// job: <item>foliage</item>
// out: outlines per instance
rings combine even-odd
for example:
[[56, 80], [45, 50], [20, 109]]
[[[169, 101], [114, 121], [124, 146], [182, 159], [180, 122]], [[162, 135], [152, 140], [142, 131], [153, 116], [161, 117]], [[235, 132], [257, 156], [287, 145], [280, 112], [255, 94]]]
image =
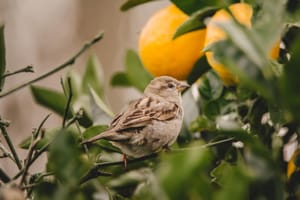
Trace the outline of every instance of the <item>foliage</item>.
[[[171, 152], [164, 152], [137, 159], [129, 160], [128, 168], [124, 169], [120, 151], [107, 142], [101, 141], [87, 146], [79, 144], [83, 139], [91, 137], [105, 130], [113, 114], [107, 106], [100, 64], [94, 55], [87, 62], [86, 71], [82, 77], [73, 70], [69, 71], [62, 83], [63, 92], [55, 91], [35, 85], [31, 86], [33, 98], [41, 105], [62, 116], [62, 124], [48, 131], [42, 128], [47, 119], [46, 117], [33, 134], [21, 143], [20, 147], [28, 150], [27, 161], [21, 164], [19, 173], [13, 177], [9, 177], [0, 168], [0, 180], [4, 183], [8, 184], [17, 178], [21, 179], [19, 186], [27, 191], [28, 198], [43, 199], [212, 199], [220, 200], [235, 199], [300, 199], [299, 183], [299, 154], [295, 154], [289, 164], [294, 166], [287, 176], [287, 164], [288, 160], [284, 154], [285, 149], [292, 141], [298, 144], [300, 123], [300, 100], [299, 85], [300, 45], [299, 24], [300, 4], [295, 1], [276, 0], [272, 1], [254, 0], [246, 0], [255, 10], [252, 20], [253, 26], [251, 30], [240, 24], [235, 20], [217, 24], [227, 33], [227, 39], [213, 44], [208, 48], [214, 52], [215, 58], [239, 78], [239, 84], [233, 87], [225, 87], [216, 73], [210, 69], [204, 57], [198, 60], [187, 81], [193, 86], [183, 96], [185, 115], [183, 128], [179, 137]], [[202, 28], [206, 24], [205, 20], [219, 8], [227, 6], [237, 1], [217, 1], [171, 0], [182, 10], [191, 17], [178, 29], [174, 37]], [[152, 78], [145, 70], [137, 54], [130, 49], [126, 54], [125, 71], [116, 73], [110, 81], [113, 86], [134, 87], [141, 92]], [[41, 173], [27, 173], [30, 166], [43, 152], [47, 152], [48, 158], [45, 171]], [[282, 38], [281, 54], [279, 60], [269, 60], [267, 53], [278, 39]], [[124, 10], [154, 0], [129, 0], [120, 8]], [[0, 70], [1, 81], [4, 82], [5, 48], [0, 46]], [[18, 163], [19, 159], [11, 149], [2, 154]], [[0, 125], [3, 135], [7, 134], [6, 130], [7, 122], [1, 119]], [[0, 34], [0, 45], [4, 40], [4, 34]]]

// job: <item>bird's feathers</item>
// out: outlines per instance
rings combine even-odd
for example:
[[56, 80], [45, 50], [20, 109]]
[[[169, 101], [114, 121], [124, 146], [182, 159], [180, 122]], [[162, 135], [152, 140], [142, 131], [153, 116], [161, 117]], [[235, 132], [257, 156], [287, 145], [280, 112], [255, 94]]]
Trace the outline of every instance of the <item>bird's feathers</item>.
[[172, 77], [162, 76], [154, 79], [149, 83], [144, 91], [144, 96], [138, 100], [132, 101], [126, 109], [114, 118], [107, 130], [94, 137], [81, 143], [90, 143], [102, 139], [106, 139], [121, 150], [123, 154], [133, 157], [138, 157], [152, 153], [173, 144], [179, 135], [183, 119], [183, 113], [181, 93], [187, 86], [187, 84], [180, 82]]
[[[130, 103], [126, 110], [125, 110], [114, 118], [109, 127], [106, 131], [94, 137], [83, 142], [84, 143], [88, 143], [93, 142], [100, 139], [107, 139], [112, 141], [116, 141], [129, 139], [128, 134], [122, 134], [125, 130], [140, 129], [146, 126], [151, 123], [155, 120], [161, 121], [174, 119], [177, 116], [178, 112], [181, 112], [180, 108], [177, 104], [166, 101], [158, 97], [157, 98], [153, 97], [148, 97], [144, 96], [144, 97]], [[137, 133], [134, 131], [132, 131], [132, 134]]]

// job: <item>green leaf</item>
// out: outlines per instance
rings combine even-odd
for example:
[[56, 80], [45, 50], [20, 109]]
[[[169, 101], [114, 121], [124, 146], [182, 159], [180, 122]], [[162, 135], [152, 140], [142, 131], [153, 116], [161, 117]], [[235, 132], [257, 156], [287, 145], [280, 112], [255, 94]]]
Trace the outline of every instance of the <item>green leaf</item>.
[[205, 99], [206, 100], [214, 100], [218, 99], [222, 95], [223, 89], [224, 88], [222, 83], [218, 76], [217, 76], [215, 72], [211, 71], [210, 71], [206, 73], [205, 77], [202, 78], [199, 85], [199, 91], [201, 95], [201, 97]]
[[242, 163], [240, 162], [239, 161], [237, 165], [232, 165], [228, 163], [224, 162], [222, 162], [217, 168], [216, 167], [212, 173], [212, 174], [218, 181], [222, 185], [222, 189], [217, 192], [215, 200], [241, 199], [247, 199], [249, 196], [249, 187], [251, 179], [251, 178]]
[[132, 199], [154, 200], [156, 199], [163, 200], [169, 200], [169, 199], [163, 189], [158, 182], [157, 177], [155, 177], [153, 173], [149, 172], [147, 174], [147, 179], [140, 184], [138, 186], [135, 191], [133, 196]]
[[[252, 21], [253, 23], [253, 32], [257, 34], [258, 44], [263, 48], [265, 52], [269, 52], [274, 46], [275, 43], [277, 43], [281, 36], [283, 31], [284, 26], [286, 26], [286, 13], [284, 12], [286, 7], [286, 2], [281, 0], [266, 1], [260, 0], [259, 3], [259, 8], [257, 12], [254, 16]], [[271, 19], [272, 18], [271, 22], [269, 19]]]
[[187, 20], [182, 24], [178, 27], [173, 37], [173, 39], [175, 39], [180, 36], [189, 32], [190, 32], [205, 28], [206, 26], [204, 22], [204, 19], [214, 14], [218, 8], [214, 7], [206, 7], [206, 8], [199, 10], [191, 15], [189, 19]]
[[[237, 76], [241, 84], [243, 84], [248, 88], [262, 95], [269, 100], [274, 101], [273, 95], [274, 89], [274, 84], [270, 81], [266, 80], [262, 73], [262, 72], [258, 66], [250, 60], [247, 53], [242, 51], [229, 40], [225, 40], [213, 44], [212, 50], [214, 53], [214, 57], [217, 61], [221, 63], [233, 74]], [[270, 66], [266, 71], [271, 72], [269, 75], [272, 76]], [[264, 66], [265, 69], [269, 66]], [[222, 50], [226, 48], [226, 51]]]
[[[61, 116], [64, 116], [65, 108], [67, 101], [67, 100], [64, 94], [53, 90], [38, 86], [31, 86], [31, 91], [33, 96], [37, 103], [55, 112]], [[68, 114], [68, 118], [72, 117], [72, 115], [71, 110]]]
[[131, 85], [126, 73], [122, 72], [118, 72], [116, 73], [115, 73], [111, 79], [110, 85], [111, 84], [113, 86], [125, 86], [127, 87]]
[[206, 56], [202, 56], [202, 57], [198, 59], [189, 75], [187, 79], [188, 84], [190, 84], [190, 85], [197, 81], [199, 78], [200, 77], [207, 72], [211, 68], [207, 61]]
[[6, 57], [5, 42], [4, 29], [4, 25], [1, 25], [0, 28], [0, 92], [1, 92], [3, 87], [5, 78], [2, 78], [2, 77], [4, 74], [6, 70]]
[[95, 55], [92, 55], [88, 60], [86, 65], [86, 69], [83, 78], [82, 83], [83, 93], [84, 91], [87, 95], [89, 92], [89, 88], [93, 88], [94, 90], [97, 94], [99, 96], [102, 98], [104, 98], [104, 94], [103, 77], [102, 67], [99, 61]]
[[132, 8], [141, 4], [147, 3], [149, 2], [156, 1], [158, 0], [128, 0], [121, 6], [120, 10], [121, 8], [121, 11], [126, 11]]
[[148, 177], [152, 175], [152, 171], [148, 168], [141, 168], [143, 169], [133, 170], [127, 173], [121, 175], [121, 176], [114, 179], [109, 182], [108, 185], [113, 189], [124, 196], [130, 197], [135, 190], [137, 185], [148, 180]]
[[143, 91], [148, 84], [152, 79], [152, 77], [145, 69], [138, 55], [132, 50], [128, 50], [126, 56], [126, 70], [127, 76], [132, 86], [133, 86], [139, 90], [139, 91]]
[[221, 163], [216, 167], [212, 170], [210, 174], [213, 178], [212, 180], [222, 186], [226, 183], [226, 181], [225, 176], [226, 178], [225, 172], [233, 169], [234, 167], [233, 165], [225, 161], [221, 161]]
[[212, 199], [213, 194], [211, 185], [210, 185], [208, 176], [206, 172], [211, 164], [212, 158], [211, 153], [206, 149], [201, 149], [196, 147], [199, 146], [203, 143], [193, 143], [193, 144], [189, 146], [191, 150], [178, 152], [162, 157], [162, 161], [158, 167], [156, 172], [156, 176], [158, 179], [161, 186], [164, 190], [170, 199]]
[[211, 121], [205, 117], [203, 116], [199, 116], [190, 124], [189, 129], [192, 132], [199, 132], [208, 130], [210, 131], [215, 129], [215, 124]]
[[253, 91], [252, 91], [248, 88], [244, 87], [241, 85], [240, 84], [237, 88], [236, 94], [237, 98], [241, 101], [246, 101], [248, 99], [253, 99], [255, 95]]
[[99, 126], [94, 126], [90, 127], [83, 132], [83, 134], [82, 134], [84, 139], [88, 139], [101, 133], [107, 129], [109, 127], [106, 125], [97, 125]]
[[116, 73], [111, 80], [111, 84], [117, 86], [130, 86], [134, 87], [140, 91], [141, 92], [143, 92], [145, 88], [148, 84], [153, 78], [145, 69], [137, 53], [132, 50], [129, 49], [127, 52], [125, 62], [126, 67], [125, 72], [126, 73], [120, 72]]
[[100, 107], [100, 111], [96, 113], [100, 114], [102, 115], [97, 116], [98, 118], [103, 117], [103, 118], [106, 117], [106, 118], [111, 119], [114, 115], [114, 114], [108, 107], [104, 102], [92, 88], [90, 88], [90, 92], [91, 96], [95, 103], [98, 107], [99, 109]]
[[281, 90], [281, 100], [283, 107], [287, 108], [291, 116], [296, 120], [300, 120], [300, 113], [298, 112], [300, 109], [300, 90], [299, 92], [300, 80], [298, 76], [297, 76], [300, 72], [300, 67], [299, 69], [300, 61], [300, 38], [298, 35], [298, 37], [295, 42], [294, 41], [293, 48], [291, 54], [291, 58], [284, 68], [284, 72], [283, 75], [280, 80]]
[[253, 31], [235, 21], [232, 20], [232, 21], [220, 23], [215, 23], [219, 26], [225, 31], [228, 37], [234, 44], [234, 45], [247, 55], [247, 56], [255, 65], [259, 67], [263, 70], [266, 70], [265, 74], [268, 78], [271, 74], [269, 74], [269, 70], [264, 68], [267, 64], [268, 66], [267, 50], [261, 45], [263, 44], [259, 44], [258, 35]]
[[174, 4], [184, 12], [189, 15], [190, 15], [196, 12], [197, 11], [204, 9], [204, 8], [213, 6], [220, 7], [228, 5], [232, 3], [233, 1], [228, 0], [226, 1], [212, 0], [208, 1], [190, 0], [171, 0]]
[[[84, 140], [91, 138], [99, 134], [100, 134], [106, 130], [107, 130], [108, 126], [106, 125], [97, 125], [99, 126], [94, 126], [90, 127], [83, 132], [83, 136]], [[119, 149], [114, 146], [109, 142], [105, 140], [98, 140], [95, 144], [103, 149], [107, 151], [121, 153]]]
[[63, 183], [66, 189], [68, 188], [78, 186], [80, 179], [88, 169], [87, 167], [87, 163], [84, 162], [80, 156], [81, 154], [81, 149], [78, 143], [76, 136], [71, 132], [67, 130], [61, 130], [56, 136], [50, 147], [48, 164], [47, 165], [49, 170], [54, 173], [56, 177]]
[[204, 105], [203, 110], [203, 114], [204, 112], [205, 116], [212, 120], [216, 120], [214, 119], [219, 115], [220, 115], [221, 110], [219, 102], [215, 100], [211, 101], [210, 101]]

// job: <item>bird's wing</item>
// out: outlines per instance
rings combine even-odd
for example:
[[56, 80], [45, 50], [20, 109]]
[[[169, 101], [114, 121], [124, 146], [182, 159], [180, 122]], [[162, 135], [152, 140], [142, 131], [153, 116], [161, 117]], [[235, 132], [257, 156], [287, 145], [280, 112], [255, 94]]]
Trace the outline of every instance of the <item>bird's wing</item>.
[[125, 132], [129, 132], [136, 133], [132, 130], [136, 129], [138, 130], [152, 123], [153, 120], [162, 121], [166, 120], [170, 120], [176, 117], [179, 111], [180, 113], [181, 111], [180, 107], [176, 104], [161, 99], [157, 99], [150, 97], [144, 97], [132, 102], [131, 102], [127, 109], [115, 117], [111, 123], [108, 130], [90, 139], [83, 142], [84, 143], [88, 143], [93, 142], [100, 139], [105, 139], [115, 141], [126, 140], [130, 138], [130, 135], [126, 134], [122, 134]]
[[164, 120], [168, 120], [172, 119], [176, 117], [178, 112], [180, 112], [180, 108], [177, 104], [173, 103], [160, 99], [149, 97], [144, 97], [136, 101], [132, 102], [126, 110], [126, 111], [122, 113], [113, 120], [111, 124], [110, 129], [116, 131], [120, 131], [128, 129], [144, 127], [148, 124], [152, 123], [152, 120], [162, 121]]

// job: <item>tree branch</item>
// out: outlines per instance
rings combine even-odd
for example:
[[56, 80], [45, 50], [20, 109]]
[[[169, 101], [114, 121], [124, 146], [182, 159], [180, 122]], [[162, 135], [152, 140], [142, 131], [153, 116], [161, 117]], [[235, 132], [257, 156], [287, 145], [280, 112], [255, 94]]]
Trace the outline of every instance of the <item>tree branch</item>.
[[103, 32], [102, 32], [96, 36], [90, 41], [83, 45], [81, 49], [72, 57], [68, 60], [62, 64], [58, 66], [53, 68], [53, 70], [49, 71], [34, 79], [20, 85], [1, 94], [0, 93], [0, 98], [1, 98], [8, 95], [25, 87], [41, 80], [61, 70], [70, 65], [74, 64], [77, 58], [93, 45], [103, 38]]

